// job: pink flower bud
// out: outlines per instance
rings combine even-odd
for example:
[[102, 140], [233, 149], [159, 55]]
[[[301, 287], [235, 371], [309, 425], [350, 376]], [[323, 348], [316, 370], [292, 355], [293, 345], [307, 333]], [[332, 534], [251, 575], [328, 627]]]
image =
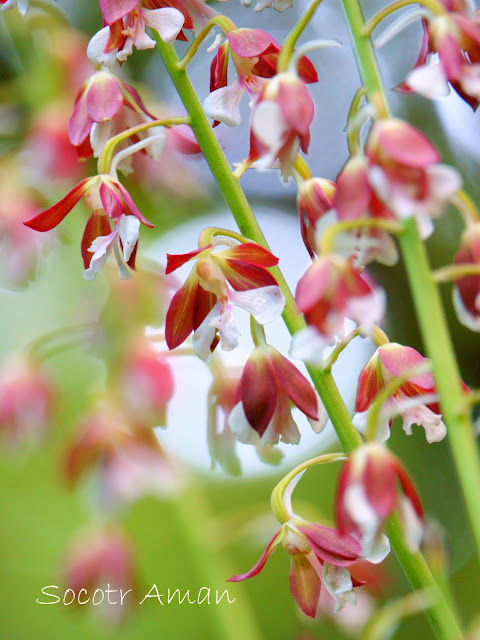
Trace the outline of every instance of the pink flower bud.
[[298, 189], [297, 200], [297, 204], [300, 220], [302, 239], [312, 259], [315, 254], [315, 229], [318, 221], [325, 213], [333, 208], [333, 204], [336, 188], [335, 183], [321, 178], [311, 178], [301, 182]]

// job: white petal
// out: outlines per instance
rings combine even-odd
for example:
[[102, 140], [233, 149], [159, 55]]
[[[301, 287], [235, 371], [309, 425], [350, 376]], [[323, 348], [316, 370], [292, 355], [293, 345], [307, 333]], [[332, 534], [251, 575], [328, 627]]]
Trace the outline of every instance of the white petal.
[[237, 126], [241, 123], [241, 118], [239, 106], [246, 89], [237, 77], [229, 86], [220, 88], [214, 91], [204, 100], [203, 107], [206, 114], [211, 118], [232, 127]]
[[103, 268], [117, 240], [117, 228], [112, 233], [106, 236], [99, 236], [93, 241], [89, 251], [93, 253], [90, 263], [89, 269], [84, 270], [83, 275], [86, 280], [93, 280], [98, 272]]
[[[125, 42], [122, 48], [116, 55], [116, 59], [120, 62], [126, 61], [129, 56], [133, 53], [133, 45], [137, 43], [132, 37], [128, 37]], [[153, 40], [149, 39], [151, 43], [151, 49], [156, 45]], [[148, 36], [144, 35], [148, 38]]]
[[415, 217], [418, 231], [421, 238], [425, 239], [429, 238], [432, 234], [434, 230], [434, 224], [432, 219], [428, 213], [422, 212], [418, 212]]
[[122, 242], [123, 249], [123, 253], [126, 263], [130, 258], [138, 240], [139, 234], [140, 221], [135, 215], [122, 215], [118, 223], [118, 230], [120, 238]]
[[87, 48], [87, 55], [91, 62], [96, 65], [110, 66], [116, 63], [116, 51], [108, 53], [103, 53], [106, 47], [109, 39], [110, 32], [110, 28], [107, 26], [97, 32], [90, 41]]
[[210, 321], [210, 325], [217, 329], [219, 334], [221, 348], [226, 351], [230, 351], [234, 349], [238, 346], [239, 342], [240, 333], [236, 325], [234, 318], [233, 308], [232, 304], [226, 304], [220, 313]]
[[171, 43], [174, 42], [184, 24], [184, 17], [181, 12], [176, 9], [169, 7], [151, 10], [143, 9], [142, 14], [147, 25], [157, 31], [163, 41], [167, 43]]
[[220, 314], [221, 310], [220, 304], [218, 301], [207, 315], [199, 327], [195, 330], [192, 341], [193, 348], [198, 357], [204, 361], [209, 362], [212, 356], [211, 350], [210, 348], [215, 336], [216, 330], [211, 321], [216, 318]]
[[228, 295], [232, 304], [242, 308], [251, 314], [258, 323], [263, 325], [273, 321], [279, 317], [283, 311], [285, 306], [285, 298], [280, 288], [276, 284], [245, 291], [232, 292]]
[[315, 365], [323, 365], [325, 358], [325, 351], [330, 342], [321, 335], [316, 328], [308, 326], [294, 334], [289, 351], [290, 357]]
[[327, 412], [318, 394], [315, 391], [317, 399], [317, 408], [318, 420], [314, 420], [310, 418], [307, 418], [310, 425], [313, 431], [317, 434], [321, 433], [324, 429], [328, 421], [329, 417]]
[[256, 445], [260, 444], [260, 439], [258, 434], [249, 424], [244, 411], [242, 402], [240, 402], [231, 410], [228, 420], [228, 425], [233, 433], [234, 433], [238, 441], [245, 444], [252, 444]]
[[285, 121], [280, 107], [275, 101], [262, 100], [253, 112], [251, 126], [254, 134], [262, 144], [268, 147], [275, 156], [284, 144], [285, 136], [289, 129]]
[[355, 606], [357, 601], [355, 593], [353, 589], [352, 579], [348, 570], [344, 567], [336, 566], [326, 562], [324, 562], [322, 576], [324, 585], [332, 597], [335, 598], [335, 613], [339, 612], [345, 605], [349, 604]]
[[450, 92], [450, 88], [440, 63], [423, 65], [412, 70], [408, 75], [406, 79], [406, 84], [416, 93], [430, 99], [436, 99], [448, 96]]
[[406, 544], [412, 552], [417, 552], [423, 537], [423, 523], [419, 518], [409, 498], [403, 497], [400, 503], [399, 508], [400, 516], [404, 530]]
[[274, 0], [273, 4], [273, 8], [277, 11], [279, 12], [283, 12], [289, 8], [293, 7], [293, 0]]
[[372, 564], [380, 564], [390, 552], [390, 543], [388, 538], [383, 533], [372, 538], [363, 537], [362, 542], [362, 547], [365, 559]]
[[27, 12], [29, 7], [29, 0], [17, 0], [17, 7], [19, 11], [22, 16], [26, 15]]
[[347, 305], [346, 315], [359, 324], [372, 325], [378, 325], [382, 321], [385, 312], [386, 300], [385, 291], [380, 287], [375, 287], [370, 295], [366, 296], [350, 298]]
[[437, 164], [427, 169], [427, 173], [429, 182], [429, 190], [431, 198], [437, 206], [437, 210], [433, 209], [430, 213], [433, 215], [438, 215], [445, 204], [462, 186], [462, 178], [458, 172], [453, 167], [442, 164]]
[[455, 309], [459, 322], [466, 327], [472, 331], [476, 332], [480, 332], [480, 316], [474, 316], [468, 311], [463, 302], [457, 287], [454, 287], [452, 294], [453, 305]]
[[346, 511], [355, 524], [361, 529], [364, 536], [372, 538], [376, 535], [380, 522], [376, 512], [366, 496], [363, 486], [355, 483], [348, 486], [344, 494], [344, 502]]
[[90, 133], [90, 144], [92, 148], [94, 157], [99, 157], [104, 148], [106, 143], [113, 135], [115, 125], [113, 120], [109, 120], [101, 123], [93, 123]]
[[421, 426], [425, 429], [426, 438], [428, 443], [439, 442], [444, 439], [447, 434], [447, 430], [441, 415], [435, 413], [430, 409], [422, 404], [402, 413], [403, 421], [403, 429], [407, 435], [412, 435], [412, 430], [411, 428], [414, 423]]

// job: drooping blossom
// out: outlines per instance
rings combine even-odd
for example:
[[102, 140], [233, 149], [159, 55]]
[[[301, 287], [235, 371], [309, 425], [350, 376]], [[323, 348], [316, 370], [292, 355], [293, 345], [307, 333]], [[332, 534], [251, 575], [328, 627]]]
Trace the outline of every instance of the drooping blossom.
[[328, 212], [332, 210], [336, 187], [335, 183], [329, 180], [314, 177], [301, 181], [298, 187], [297, 200], [297, 206], [299, 215], [301, 232], [302, 238], [306, 248], [312, 258], [315, 256], [316, 250], [315, 232], [318, 221]]
[[10, 10], [16, 6], [18, 10], [22, 16], [26, 15], [29, 7], [29, 0], [0, 0], [0, 10]]
[[[480, 275], [469, 275], [457, 279], [452, 293], [453, 295], [454, 306], [459, 320], [463, 325], [476, 332], [480, 331]], [[474, 223], [466, 227], [463, 233], [460, 247], [455, 257], [455, 264], [460, 265], [467, 264], [476, 265], [480, 265], [480, 223]]]
[[[237, 368], [219, 366], [217, 361], [213, 370], [214, 377], [208, 393], [207, 426], [207, 441], [213, 469], [217, 462], [227, 474], [236, 476], [241, 474], [241, 463], [236, 451], [237, 440], [228, 423], [229, 415], [237, 403], [237, 392], [241, 377], [241, 370]], [[281, 451], [276, 447], [269, 444], [265, 445], [257, 444], [256, 449], [257, 454], [262, 462], [272, 465], [278, 465], [283, 457]]]
[[[119, 128], [115, 127], [116, 121], [120, 120], [119, 116], [129, 109], [131, 116], [129, 126], [156, 118], [148, 111], [137, 91], [131, 86], [123, 82], [107, 69], [103, 68], [96, 71], [83, 85], [77, 93], [74, 109], [71, 115], [68, 128], [70, 142], [76, 147], [79, 157], [85, 158], [92, 154], [98, 157], [107, 139], [119, 132]], [[134, 117], [139, 122], [133, 122]]]
[[156, 351], [151, 343], [146, 338], [134, 340], [132, 344], [127, 349], [119, 366], [118, 377], [116, 386], [122, 399], [122, 403], [129, 413], [133, 420], [146, 426], [165, 426], [167, 406], [174, 393], [174, 382], [171, 368], [166, 358]]
[[284, 72], [276, 75], [265, 83], [263, 88], [252, 106], [253, 111], [251, 125], [249, 161], [256, 161], [256, 168], [271, 168], [278, 160], [284, 178], [291, 176], [296, 158], [300, 150], [307, 154], [310, 141], [310, 127], [313, 120], [315, 109], [312, 97], [305, 83], [295, 72]]
[[388, 540], [382, 533], [387, 520], [394, 511], [398, 510], [403, 526], [406, 542], [412, 551], [418, 550], [423, 534], [423, 511], [420, 500], [412, 482], [407, 473], [396, 456], [380, 443], [370, 442], [354, 450], [343, 465], [338, 481], [335, 505], [335, 517], [340, 534], [349, 534], [361, 543], [365, 557], [372, 563], [381, 562], [390, 550]]
[[[389, 118], [375, 121], [365, 147], [365, 155], [355, 156], [348, 161], [338, 176], [334, 205], [340, 220], [349, 220], [367, 216], [394, 220], [415, 217], [422, 237], [427, 238], [433, 231], [433, 219], [441, 215], [449, 200], [461, 186], [461, 178], [456, 170], [449, 166], [440, 164], [440, 154], [424, 135], [413, 126], [401, 120]], [[382, 251], [388, 254], [391, 250], [388, 246]], [[377, 235], [377, 239], [382, 245], [382, 238]]]
[[[112, 0], [100, 0], [100, 6], [105, 26], [92, 37], [87, 49], [87, 55], [94, 64], [109, 66], [117, 61], [124, 62], [133, 52], [133, 46], [140, 50], [150, 49], [156, 46], [155, 40], [146, 33], [147, 26], [156, 31], [162, 40], [169, 43], [174, 42], [181, 32], [183, 27], [191, 29], [194, 25], [189, 19], [189, 15], [181, 0], [174, 0], [167, 2], [152, 0], [145, 2], [141, 0], [128, 0], [120, 2], [112, 2]], [[143, 5], [153, 6], [155, 8], [147, 8]]]
[[[451, 88], [468, 104], [475, 110], [480, 102], [480, 21], [477, 13], [472, 12], [467, 2], [460, 0], [440, 0], [444, 6], [446, 11], [441, 15], [433, 15], [422, 19], [422, 27], [423, 31], [420, 51], [415, 65], [398, 89], [404, 92], [415, 92], [431, 100], [448, 96]], [[394, 24], [390, 33], [394, 34], [397, 30]]]
[[304, 314], [308, 327], [294, 335], [290, 353], [293, 357], [314, 363], [322, 363], [324, 348], [345, 336], [345, 319], [350, 319], [361, 325], [372, 325], [379, 324], [384, 314], [385, 300], [384, 291], [376, 285], [372, 279], [353, 264], [353, 260], [347, 260], [336, 255], [325, 255], [317, 258], [297, 284], [296, 297], [297, 306]]
[[[425, 430], [426, 439], [429, 443], [441, 441], [446, 436], [446, 427], [442, 420], [433, 376], [429, 371], [422, 373], [413, 373], [405, 383], [400, 386], [384, 404], [380, 414], [380, 423], [377, 427], [378, 438], [385, 439], [389, 437], [391, 424], [398, 413], [403, 419], [403, 429], [408, 435], [412, 434], [412, 424], [422, 425]], [[424, 358], [413, 348], [395, 343], [388, 343], [378, 348], [360, 374], [356, 400], [356, 411], [361, 414], [367, 411], [377, 397], [393, 379], [407, 375], [409, 371], [417, 369], [428, 364], [428, 359]], [[364, 418], [360, 416], [359, 422], [363, 422]], [[467, 387], [463, 385], [464, 389], [468, 391]]]
[[29, 356], [17, 356], [5, 361], [0, 372], [0, 438], [5, 445], [13, 448], [41, 441], [51, 430], [55, 406], [56, 390], [54, 383], [39, 363]]
[[296, 406], [309, 420], [313, 430], [318, 433], [323, 429], [327, 420], [326, 413], [312, 386], [299, 370], [286, 358], [270, 345], [260, 345], [253, 350], [244, 368], [236, 396], [236, 404], [229, 416], [228, 424], [240, 442], [254, 444], [276, 444], [280, 441], [297, 445], [300, 440], [300, 433], [291, 413], [292, 406]]
[[182, 255], [167, 255], [167, 274], [171, 273], [190, 260], [197, 260], [186, 281], [173, 297], [167, 314], [165, 331], [167, 344], [170, 349], [174, 349], [184, 342], [189, 335], [194, 332], [193, 345], [197, 355], [207, 361], [220, 340], [221, 349], [232, 350], [237, 346], [239, 334], [234, 318], [234, 306], [247, 310], [261, 325], [270, 322], [277, 318], [283, 310], [285, 302], [284, 297], [274, 278], [266, 269], [277, 264], [279, 260], [267, 250], [256, 244], [250, 242], [217, 251], [212, 244]]
[[[135, 268], [135, 257], [138, 240], [139, 222], [152, 229], [153, 225], [141, 214], [130, 194], [121, 183], [110, 175], [105, 174], [83, 179], [61, 201], [24, 223], [28, 227], [37, 231], [46, 232], [57, 226], [83, 197], [86, 205], [92, 213], [86, 225], [81, 246], [85, 269], [84, 275], [88, 279], [92, 279], [105, 263], [110, 253], [114, 251], [121, 277], [129, 277], [128, 267]], [[112, 231], [110, 220], [116, 223]]]
[[265, 565], [269, 557], [280, 543], [291, 558], [289, 581], [291, 593], [296, 603], [305, 614], [312, 618], [316, 616], [322, 585], [336, 600], [335, 610], [340, 611], [346, 604], [356, 604], [356, 595], [354, 588], [365, 584], [352, 577], [347, 567], [353, 565], [362, 555], [362, 548], [355, 538], [348, 534], [342, 535], [336, 530], [306, 521], [294, 515], [282, 526], [269, 543], [254, 567], [246, 573], [232, 576], [229, 582], [238, 582], [258, 575]]
[[[77, 534], [66, 550], [62, 572], [64, 589], [71, 589], [75, 596], [73, 602], [82, 606], [88, 605], [101, 610], [103, 616], [110, 622], [120, 622], [135, 602], [135, 592], [137, 588], [136, 563], [130, 540], [115, 526], [110, 524], [100, 527], [92, 527]], [[100, 602], [98, 595], [93, 606], [92, 598], [97, 589], [101, 590], [104, 600]]]
[[[210, 93], [203, 104], [205, 112], [217, 123], [222, 122], [230, 126], [238, 126], [241, 121], [239, 106], [244, 93], [254, 96], [261, 92], [267, 79], [276, 75], [278, 54], [281, 48], [274, 38], [261, 29], [238, 28], [226, 33], [226, 40], [219, 48], [216, 55], [211, 64], [210, 87]], [[303, 56], [299, 62], [298, 73], [304, 82], [316, 82], [318, 78], [315, 69], [307, 57]], [[228, 64], [230, 55], [234, 64], [237, 74], [236, 78], [230, 85], [227, 78]]]
[[165, 496], [170, 494], [178, 484], [179, 476], [162, 449], [152, 429], [131, 421], [121, 406], [115, 407], [110, 403], [94, 407], [82, 421], [69, 446], [64, 460], [64, 476], [71, 487], [77, 485], [80, 479], [88, 476], [93, 479], [101, 505], [109, 508], [131, 502], [145, 495]]

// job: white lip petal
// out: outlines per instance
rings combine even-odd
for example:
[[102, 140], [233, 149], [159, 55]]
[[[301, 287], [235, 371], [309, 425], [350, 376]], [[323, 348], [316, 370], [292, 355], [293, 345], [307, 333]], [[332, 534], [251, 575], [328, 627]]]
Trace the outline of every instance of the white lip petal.
[[139, 219], [132, 215], [122, 215], [118, 223], [118, 230], [120, 238], [122, 242], [123, 249], [123, 253], [126, 263], [130, 258], [135, 246], [138, 241], [140, 223]]
[[274, 285], [273, 285], [245, 291], [232, 292], [228, 295], [231, 303], [249, 312], [259, 324], [265, 324], [271, 322], [280, 316], [285, 306], [285, 298], [280, 288]]
[[263, 99], [253, 111], [251, 128], [254, 134], [260, 142], [269, 148], [272, 152], [278, 152], [284, 144], [285, 135], [288, 131], [288, 126], [285, 121], [280, 106], [275, 102]]
[[361, 542], [365, 558], [369, 562], [373, 564], [379, 564], [385, 559], [390, 552], [390, 543], [388, 538], [383, 533], [373, 538], [363, 538]]
[[322, 576], [324, 585], [327, 590], [335, 600], [335, 605], [334, 612], [337, 613], [343, 609], [346, 605], [351, 605], [355, 606], [357, 601], [353, 586], [351, 575], [346, 568], [332, 565], [326, 561], [323, 566]]
[[171, 43], [174, 42], [184, 24], [184, 17], [181, 12], [174, 8], [168, 7], [152, 10], [144, 9], [142, 10], [142, 14], [147, 25], [158, 32], [162, 40], [167, 43]]
[[436, 99], [448, 96], [450, 92], [450, 88], [440, 63], [435, 63], [421, 66], [414, 69], [409, 73], [406, 79], [406, 84], [416, 93], [430, 99]]
[[[459, 173], [453, 167], [443, 164], [437, 164], [428, 168], [427, 172], [429, 180], [429, 189], [432, 199], [441, 206], [459, 190], [462, 186], [463, 181]], [[432, 211], [432, 215], [440, 212]]]
[[373, 538], [377, 533], [380, 522], [376, 512], [366, 496], [364, 489], [361, 484], [352, 484], [345, 489], [344, 500], [345, 508], [349, 516], [356, 524], [361, 529], [363, 534], [367, 537]]
[[228, 420], [228, 425], [238, 441], [245, 444], [252, 444], [256, 445], [260, 444], [260, 439], [258, 434], [251, 426], [248, 422], [243, 408], [243, 404], [240, 402], [231, 410]]
[[294, 334], [289, 351], [290, 357], [315, 365], [323, 365], [325, 358], [325, 350], [331, 343], [320, 334], [316, 328], [312, 327], [307, 327]]
[[106, 236], [99, 236], [93, 241], [89, 251], [93, 253], [93, 255], [91, 259], [89, 268], [83, 271], [83, 277], [88, 280], [93, 280], [98, 272], [102, 269], [111, 253], [117, 239], [117, 228], [112, 233]]
[[101, 123], [93, 123], [90, 133], [90, 144], [92, 148], [94, 157], [98, 157], [103, 150], [106, 143], [113, 135], [115, 125], [113, 120], [109, 120]]
[[210, 347], [214, 339], [216, 330], [212, 323], [212, 322], [220, 313], [220, 303], [217, 302], [194, 333], [192, 341], [193, 348], [198, 357], [204, 361], [209, 362], [212, 356]]
[[386, 298], [385, 291], [379, 287], [375, 287], [370, 295], [359, 297], [352, 297], [348, 302], [346, 313], [347, 317], [352, 319], [359, 324], [372, 325], [378, 325], [382, 320], [385, 312]]
[[246, 89], [237, 77], [230, 85], [218, 89], [214, 91], [204, 100], [203, 107], [206, 114], [214, 120], [217, 120], [231, 127], [238, 126], [241, 122], [240, 103]]
[[87, 48], [87, 55], [91, 62], [96, 65], [110, 66], [116, 63], [116, 52], [104, 53], [106, 47], [109, 39], [110, 32], [110, 28], [107, 26], [97, 32], [90, 41]]

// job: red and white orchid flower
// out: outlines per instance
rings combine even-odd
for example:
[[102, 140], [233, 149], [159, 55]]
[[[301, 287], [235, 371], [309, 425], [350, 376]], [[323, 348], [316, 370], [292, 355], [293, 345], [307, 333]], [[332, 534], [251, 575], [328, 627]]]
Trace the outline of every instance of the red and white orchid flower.
[[337, 189], [334, 201], [334, 205], [340, 220], [354, 219], [365, 216], [394, 219], [416, 218], [422, 238], [428, 237], [433, 231], [432, 219], [441, 215], [449, 200], [461, 186], [462, 180], [457, 171], [451, 167], [440, 163], [440, 156], [437, 150], [421, 132], [411, 125], [401, 120], [390, 118], [375, 121], [365, 147], [365, 156], [356, 156], [348, 161], [337, 178]]
[[246, 573], [232, 576], [228, 582], [238, 582], [256, 576], [261, 572], [270, 556], [280, 543], [291, 558], [289, 581], [291, 593], [295, 601], [305, 615], [313, 618], [316, 616], [322, 584], [336, 600], [336, 611], [340, 611], [346, 604], [357, 604], [354, 588], [365, 584], [353, 578], [347, 568], [354, 564], [362, 555], [362, 548], [355, 538], [348, 534], [342, 535], [334, 529], [308, 522], [294, 514], [280, 529], [269, 543], [256, 564]]
[[[141, 0], [123, 0], [117, 3], [110, 0], [100, 0], [100, 6], [105, 26], [92, 37], [87, 49], [87, 55], [94, 64], [109, 66], [117, 61], [124, 62], [133, 51], [133, 47], [142, 50], [154, 48], [156, 43], [146, 32], [147, 26], [156, 31], [164, 42], [175, 42], [183, 27], [192, 28], [194, 23], [185, 25], [187, 13], [180, 0], [168, 3], [149, 0], [145, 3]], [[153, 5], [161, 8], [146, 9], [143, 4]], [[184, 8], [184, 13], [170, 5], [172, 4]]]
[[[426, 439], [429, 443], [441, 441], [446, 435], [446, 427], [442, 420], [433, 375], [429, 372], [413, 374], [405, 383], [400, 386], [385, 403], [380, 414], [381, 422], [378, 426], [378, 435], [382, 440], [389, 437], [391, 424], [396, 414], [403, 418], [403, 430], [411, 436], [413, 424], [421, 425], [425, 430]], [[410, 370], [414, 370], [426, 365], [430, 361], [423, 357], [413, 348], [396, 343], [388, 343], [378, 348], [360, 374], [356, 400], [356, 410], [360, 415], [356, 419], [359, 424], [363, 422], [365, 417], [363, 413], [367, 411], [377, 397], [393, 379], [407, 375]], [[464, 385], [464, 391], [468, 392], [468, 388]]]
[[174, 295], [167, 313], [165, 334], [168, 347], [172, 350], [181, 344], [194, 331], [193, 346], [198, 356], [207, 362], [219, 341], [222, 349], [231, 350], [238, 346], [239, 333], [234, 320], [234, 307], [238, 306], [246, 310], [262, 325], [274, 320], [282, 313], [285, 303], [284, 297], [274, 278], [266, 269], [277, 264], [279, 260], [267, 250], [256, 244], [249, 242], [221, 250], [216, 250], [213, 244], [198, 249], [182, 255], [167, 255], [167, 274], [172, 272], [190, 260], [197, 260], [185, 283]]
[[295, 161], [300, 150], [307, 154], [310, 141], [310, 127], [313, 120], [315, 109], [312, 97], [304, 81], [295, 72], [284, 72], [276, 75], [266, 83], [254, 104], [251, 123], [251, 131], [249, 161], [256, 161], [255, 166], [260, 169], [271, 168], [278, 160], [284, 178], [292, 174]]
[[[423, 510], [418, 495], [410, 478], [398, 459], [384, 446], [374, 441], [354, 450], [343, 465], [338, 481], [335, 505], [335, 515], [340, 534], [350, 534], [361, 543], [366, 559], [373, 563], [381, 562], [389, 552], [390, 548], [388, 540], [382, 531], [389, 516], [398, 508], [407, 543], [412, 551], [418, 550], [423, 534]], [[397, 483], [400, 483], [402, 491], [398, 489]]]
[[347, 318], [363, 325], [378, 325], [383, 318], [385, 306], [385, 292], [379, 288], [369, 276], [354, 265], [353, 259], [347, 260], [336, 255], [325, 255], [316, 259], [299, 281], [296, 292], [296, 301], [299, 309], [304, 313], [308, 327], [294, 335], [290, 353], [293, 357], [312, 363], [322, 363], [325, 347], [334, 343], [336, 339], [344, 337], [346, 331], [345, 322]]
[[[71, 190], [61, 201], [23, 224], [37, 231], [46, 232], [57, 226], [83, 197], [86, 205], [91, 210], [91, 215], [86, 225], [81, 247], [85, 270], [84, 276], [91, 280], [104, 264], [111, 252], [115, 252], [121, 277], [130, 277], [126, 264], [133, 268], [138, 238], [138, 231], [140, 222], [153, 229], [152, 224], [143, 216], [135, 204], [130, 194], [120, 182], [107, 173], [84, 179]], [[116, 223], [115, 228], [111, 229], [110, 220]]]
[[240, 442], [251, 444], [277, 444], [280, 440], [285, 443], [298, 444], [300, 440], [300, 433], [291, 413], [291, 409], [293, 405], [306, 415], [314, 431], [318, 433], [325, 427], [327, 415], [312, 385], [291, 362], [270, 345], [261, 345], [254, 349], [245, 365], [237, 391], [236, 404], [230, 414], [228, 423], [232, 431]]
[[[217, 125], [220, 121], [230, 126], [237, 126], [242, 122], [239, 108], [242, 97], [246, 93], [252, 96], [261, 93], [267, 79], [276, 75], [278, 54], [281, 48], [275, 39], [263, 30], [255, 29], [239, 28], [226, 33], [226, 42], [221, 45], [211, 65], [210, 94], [203, 103], [204, 109], [208, 116], [212, 118]], [[318, 77], [312, 64], [307, 57], [303, 56], [299, 61], [298, 72], [304, 82], [309, 83], [318, 81]], [[231, 55], [237, 74], [236, 78], [229, 86], [227, 78], [229, 55]]]

